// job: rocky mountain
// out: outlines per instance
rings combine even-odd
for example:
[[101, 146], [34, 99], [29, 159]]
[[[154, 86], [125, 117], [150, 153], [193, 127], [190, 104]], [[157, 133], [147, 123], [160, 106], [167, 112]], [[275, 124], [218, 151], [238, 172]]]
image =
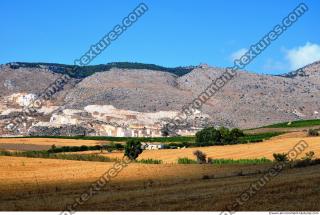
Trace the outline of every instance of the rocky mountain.
[[[63, 131], [68, 131], [67, 135], [78, 134], [91, 135], [134, 136], [160, 136], [162, 127], [181, 110], [183, 106], [189, 103], [210, 84], [210, 82], [221, 75], [225, 69], [211, 67], [204, 65], [193, 67], [166, 68], [150, 64], [111, 63], [111, 64], [77, 68], [79, 74], [73, 75], [69, 82], [37, 111], [37, 115], [27, 116], [17, 131], [9, 132], [3, 128], [2, 135], [17, 134], [30, 134], [35, 135], [43, 133], [47, 128], [54, 128], [56, 135], [64, 135]], [[185, 125], [178, 131], [182, 134], [189, 134], [204, 126], [210, 125], [245, 128], [256, 127], [279, 122], [303, 119], [319, 118], [320, 106], [320, 61], [293, 72], [279, 76], [263, 75], [239, 71], [237, 76], [204, 105], [202, 109], [193, 115]], [[11, 63], [0, 66], [0, 126], [5, 127], [11, 121], [17, 118], [29, 104], [59, 77], [69, 72], [72, 66], [57, 64], [49, 64]]]

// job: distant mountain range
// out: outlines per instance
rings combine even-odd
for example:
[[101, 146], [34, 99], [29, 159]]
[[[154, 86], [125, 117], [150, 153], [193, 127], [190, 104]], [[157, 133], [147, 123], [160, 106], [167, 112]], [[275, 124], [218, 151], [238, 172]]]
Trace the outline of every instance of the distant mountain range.
[[[46, 126], [55, 125], [80, 124], [85, 127], [89, 124], [95, 124], [99, 121], [99, 126], [113, 122], [117, 122], [138, 127], [149, 126], [159, 127], [180, 111], [183, 106], [191, 101], [213, 80], [221, 75], [224, 69], [212, 67], [206, 65], [170, 68], [163, 67], [152, 64], [130, 63], [125, 62], [83, 67], [77, 67], [76, 74], [72, 73], [72, 80], [43, 107], [39, 116], [31, 117], [30, 122], [25, 125], [25, 129], [21, 129], [20, 133], [24, 134], [29, 132], [31, 128], [41, 124]], [[250, 73], [243, 71], [239, 71], [237, 76], [232, 80], [218, 93], [204, 105], [199, 115], [193, 117], [187, 124], [190, 128], [210, 125], [247, 128], [261, 126], [278, 122], [305, 119], [320, 118], [320, 60], [290, 73], [276, 76]], [[0, 66], [0, 125], [13, 118], [22, 110], [21, 100], [37, 95], [45, 89], [63, 74], [70, 74], [74, 66], [70, 65], [43, 63], [9, 63]], [[55, 121], [54, 117], [60, 120]], [[93, 130], [97, 128], [91, 126]]]

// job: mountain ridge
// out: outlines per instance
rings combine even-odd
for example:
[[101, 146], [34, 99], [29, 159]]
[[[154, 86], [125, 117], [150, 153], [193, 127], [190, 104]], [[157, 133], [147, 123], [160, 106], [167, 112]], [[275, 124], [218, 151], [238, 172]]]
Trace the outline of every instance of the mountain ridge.
[[[144, 126], [160, 129], [165, 123], [196, 97], [214, 80], [224, 72], [223, 68], [210, 67], [205, 65], [190, 67], [191, 71], [181, 76], [165, 71], [130, 68], [126, 69], [114, 67], [107, 71], [102, 71], [80, 78], [71, 78], [72, 84], [68, 84], [42, 107], [40, 116], [30, 120], [24, 131], [26, 133], [40, 122], [44, 122], [40, 125], [48, 125], [56, 123], [55, 127], [72, 123], [84, 126], [93, 125], [95, 131], [100, 130], [95, 134], [100, 134], [107, 124], [118, 122], [127, 126], [139, 127]], [[257, 127], [280, 122], [304, 119], [315, 119], [320, 118], [320, 71], [320, 63], [316, 62], [301, 69], [304, 75], [299, 75], [288, 77], [265, 75], [243, 71], [238, 71], [236, 76], [208, 101], [197, 115], [192, 116], [181, 128], [198, 128], [206, 126], [219, 126], [248, 128]], [[6, 120], [11, 119], [23, 109], [21, 105], [27, 98], [31, 98], [38, 94], [61, 76], [59, 72], [54, 72], [45, 67], [22, 67], [12, 68], [8, 65], [0, 67], [0, 126]], [[85, 111], [94, 104], [95, 111]], [[106, 106], [115, 107], [110, 109], [105, 110]], [[90, 126], [87, 131], [93, 131]]]

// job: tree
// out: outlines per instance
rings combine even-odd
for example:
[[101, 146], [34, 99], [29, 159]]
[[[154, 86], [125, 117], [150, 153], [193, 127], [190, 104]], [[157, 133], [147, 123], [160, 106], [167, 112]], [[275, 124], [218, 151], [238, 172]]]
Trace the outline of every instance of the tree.
[[235, 128], [230, 131], [231, 141], [230, 143], [233, 144], [238, 143], [240, 141], [239, 138], [244, 136], [244, 135], [243, 131], [237, 128]]
[[319, 134], [317, 130], [315, 129], [309, 129], [308, 132], [308, 136], [319, 136]]
[[231, 138], [230, 133], [229, 129], [228, 129], [224, 127], [220, 127], [219, 130], [221, 138], [220, 141], [221, 145], [226, 144], [228, 144], [232, 142], [232, 136]]
[[206, 159], [206, 154], [199, 150], [197, 150], [192, 153], [195, 155], [197, 159], [197, 163], [201, 164], [205, 164], [207, 162]]
[[213, 145], [220, 145], [221, 141], [221, 136], [220, 132], [213, 127], [207, 127], [209, 128], [205, 128], [200, 131], [196, 133], [196, 141], [195, 139], [196, 144], [200, 146]]
[[222, 145], [229, 144], [235, 144], [240, 142], [239, 138], [243, 136], [244, 136], [244, 134], [240, 129], [236, 128], [229, 130], [228, 128], [222, 127], [218, 129], [218, 130], [213, 127], [207, 127], [209, 128], [205, 128], [200, 131], [196, 133], [196, 139], [195, 141], [198, 146]]
[[289, 161], [288, 154], [286, 153], [274, 153], [273, 156], [275, 160], [275, 161], [280, 162], [285, 162]]
[[127, 140], [124, 150], [124, 156], [126, 156], [131, 160], [136, 160], [136, 159], [142, 152], [143, 151], [142, 146], [140, 141], [131, 139], [133, 140]]

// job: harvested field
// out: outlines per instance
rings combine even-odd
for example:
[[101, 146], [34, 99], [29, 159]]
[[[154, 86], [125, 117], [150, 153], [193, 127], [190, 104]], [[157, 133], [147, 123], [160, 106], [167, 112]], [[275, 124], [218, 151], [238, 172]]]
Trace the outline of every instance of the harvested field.
[[[187, 157], [191, 159], [195, 158], [193, 154], [194, 150], [200, 150], [205, 153], [210, 157], [217, 159], [219, 158], [232, 159], [249, 159], [262, 158], [264, 157], [273, 160], [273, 153], [286, 153], [296, 145], [299, 141], [303, 139], [307, 142], [309, 146], [299, 157], [304, 156], [306, 152], [313, 151], [315, 152], [316, 157], [320, 157], [320, 137], [291, 138], [276, 138], [259, 143], [241, 144], [235, 145], [215, 146], [178, 149], [150, 150], [145, 150], [139, 157], [139, 159], [147, 159], [149, 158], [162, 160], [165, 163], [177, 163], [178, 158]], [[108, 153], [106, 152], [102, 154], [111, 158], [121, 158], [124, 154], [121, 152]], [[79, 153], [94, 153], [101, 154], [97, 151], [87, 151], [85, 152], [76, 152]]]
[[[13, 149], [20, 150], [25, 150], [24, 148], [28, 148], [26, 150], [41, 150], [45, 149], [50, 148], [53, 144], [57, 146], [79, 146], [84, 145], [91, 146], [108, 143], [108, 141], [92, 140], [83, 140], [65, 139], [43, 138], [0, 138], [0, 148], [3, 149], [9, 149], [5, 147], [10, 145], [10, 150], [13, 147], [17, 147]], [[30, 149], [31, 147], [35, 147], [35, 149]]]
[[5, 143], [1, 143], [0, 146], [0, 150], [7, 150], [24, 151], [34, 151], [32, 150], [38, 151], [43, 150], [47, 150], [51, 148], [52, 147], [48, 145], [44, 145], [26, 144], [19, 144]]
[[[128, 210], [144, 211], [157, 210], [224, 210], [225, 206], [233, 202], [235, 198], [262, 175], [256, 174], [245, 176], [231, 175], [230, 177], [204, 180], [204, 176], [226, 176], [231, 173], [250, 173], [259, 170], [265, 170], [271, 165], [226, 165], [222, 166], [206, 165], [176, 165], [172, 164], [154, 165], [130, 164], [102, 190], [77, 210], [105, 210], [109, 211]], [[73, 199], [88, 189], [89, 184], [98, 179], [113, 164], [107, 163], [53, 160], [26, 158], [0, 157], [0, 191], [6, 195], [0, 195], [0, 210], [63, 210], [67, 203], [72, 203]], [[263, 188], [263, 192], [258, 192], [256, 196], [242, 206], [239, 210], [319, 210], [320, 206], [317, 202], [320, 196], [320, 166], [312, 166], [312, 167], [284, 170], [280, 175], [273, 179]]]

